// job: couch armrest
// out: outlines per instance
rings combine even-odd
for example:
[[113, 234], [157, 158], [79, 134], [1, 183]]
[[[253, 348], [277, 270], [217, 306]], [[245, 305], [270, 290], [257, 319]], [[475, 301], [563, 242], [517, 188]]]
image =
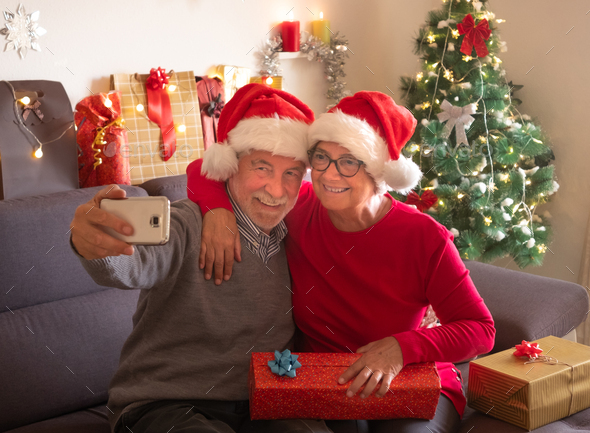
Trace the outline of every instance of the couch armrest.
[[148, 192], [149, 196], [165, 196], [172, 202], [187, 198], [187, 175], [185, 174], [156, 178], [145, 182], [139, 186]]
[[492, 353], [508, 349], [524, 340], [531, 341], [551, 335], [562, 337], [576, 327], [587, 317], [589, 308], [589, 297], [587, 291], [581, 285], [561, 280], [539, 276], [469, 260], [463, 260], [475, 285], [494, 318], [496, 330], [496, 341]]

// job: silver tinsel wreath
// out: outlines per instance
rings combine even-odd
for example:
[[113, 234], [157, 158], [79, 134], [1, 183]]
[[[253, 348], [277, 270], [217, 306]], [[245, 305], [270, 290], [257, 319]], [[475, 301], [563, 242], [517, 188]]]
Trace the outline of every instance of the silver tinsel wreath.
[[[345, 59], [348, 58], [348, 41], [337, 32], [331, 36], [331, 40], [330, 45], [326, 44], [318, 38], [306, 32], [302, 32], [301, 38], [300, 49], [302, 53], [306, 54], [309, 61], [315, 61], [324, 63], [324, 70], [328, 84], [328, 90], [325, 97], [334, 102], [327, 107], [328, 110], [338, 103], [341, 99], [349, 95], [349, 91], [345, 90], [346, 83], [342, 80], [346, 75], [344, 71]], [[278, 76], [282, 74], [280, 67], [279, 54], [282, 50], [282, 40], [280, 35], [268, 39], [258, 53], [261, 63], [260, 75], [265, 76]]]

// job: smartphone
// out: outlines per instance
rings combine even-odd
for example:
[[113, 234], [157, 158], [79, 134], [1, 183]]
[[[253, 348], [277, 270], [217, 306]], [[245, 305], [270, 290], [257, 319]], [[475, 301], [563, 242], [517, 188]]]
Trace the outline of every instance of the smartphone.
[[155, 197], [132, 197], [121, 199], [103, 199], [100, 203], [100, 208], [122, 219], [132, 226], [134, 230], [133, 234], [129, 236], [124, 235], [109, 227], [103, 227], [104, 231], [110, 235], [125, 242], [136, 245], [161, 245], [167, 243], [169, 239], [170, 225], [170, 201], [165, 196], [159, 196]]

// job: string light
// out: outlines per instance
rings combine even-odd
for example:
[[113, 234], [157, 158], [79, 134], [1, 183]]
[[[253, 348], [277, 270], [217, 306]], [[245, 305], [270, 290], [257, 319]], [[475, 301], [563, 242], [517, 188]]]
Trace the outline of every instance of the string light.
[[30, 99], [28, 96], [26, 96], [22, 98], [21, 97], [20, 101], [22, 104], [27, 105], [29, 104], [31, 100]]
[[421, 81], [423, 77], [423, 72], [419, 72], [418, 74], [417, 72], [416, 79], [417, 81]]
[[540, 244], [542, 245], [538, 245], [537, 247], [539, 251], [539, 252], [544, 253], [546, 252], [547, 248], [544, 244]]
[[140, 112], [144, 110], [144, 106], [140, 103], [138, 105], [137, 103], [136, 109], [139, 113]]
[[434, 42], [436, 37], [432, 34], [429, 34], [427, 37], [427, 38], [429, 42], [429, 43], [433, 43]]
[[42, 152], [41, 148], [39, 148], [34, 152], [34, 156], [37, 158], [41, 158], [43, 156], [43, 152]]
[[427, 101], [422, 104], [422, 109], [424, 109], [424, 110], [430, 107], [430, 102]]
[[530, 180], [526, 180], [525, 184], [530, 185], [531, 183], [531, 181]]
[[490, 217], [485, 217], [484, 220], [486, 225], [489, 226], [491, 224], [492, 220]]
[[111, 107], [112, 106], [112, 102], [108, 97], [108, 95], [105, 99], [104, 104], [107, 108]]
[[502, 19], [496, 19], [497, 24], [498, 23], [503, 23], [507, 21], [503, 19]]
[[460, 199], [465, 195], [461, 193], [460, 193], [456, 196]]
[[438, 66], [438, 62], [436, 62], [431, 66], [434, 68], [436, 68]]
[[267, 77], [265, 81], [267, 85], [270, 85], [268, 86], [272, 85], [273, 81], [274, 81], [272, 77]]
[[452, 37], [456, 39], [456, 38], [460, 37], [458, 36], [460, 35], [458, 30], [454, 29], [452, 31]]
[[509, 153], [512, 154], [513, 153], [513, 149], [511, 146], [510, 148], [509, 151], [510, 149]]
[[439, 203], [440, 205], [444, 205], [444, 204], [443, 200], [440, 200]]
[[473, 57], [469, 55], [465, 55], [464, 54], [463, 59], [465, 62], [469, 62], [469, 61], [473, 60]]
[[478, 173], [478, 171], [474, 171], [473, 174], [473, 175], [477, 175]]
[[186, 131], [186, 126], [183, 124], [182, 124], [178, 126], [177, 129], [178, 132], [182, 132], [181, 133]]
[[444, 74], [443, 74], [446, 79], [450, 81], [454, 81], [453, 74], [454, 73], [450, 70], [449, 69], [445, 70]]
[[168, 91], [172, 92], [176, 90], [176, 85], [172, 84], [167, 87], [168, 89]]
[[421, 147], [417, 144], [412, 144], [410, 148], [410, 151], [415, 152], [419, 150], [420, 148]]

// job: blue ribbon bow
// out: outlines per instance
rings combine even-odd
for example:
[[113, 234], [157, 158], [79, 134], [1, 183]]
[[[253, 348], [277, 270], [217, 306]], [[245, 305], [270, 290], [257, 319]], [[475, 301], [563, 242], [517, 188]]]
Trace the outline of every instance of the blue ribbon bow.
[[268, 361], [268, 366], [271, 367], [271, 372], [283, 376], [287, 376], [292, 378], [296, 376], [296, 369], [302, 366], [297, 359], [299, 355], [292, 355], [289, 349], [285, 349], [282, 353], [275, 350], [275, 361]]

